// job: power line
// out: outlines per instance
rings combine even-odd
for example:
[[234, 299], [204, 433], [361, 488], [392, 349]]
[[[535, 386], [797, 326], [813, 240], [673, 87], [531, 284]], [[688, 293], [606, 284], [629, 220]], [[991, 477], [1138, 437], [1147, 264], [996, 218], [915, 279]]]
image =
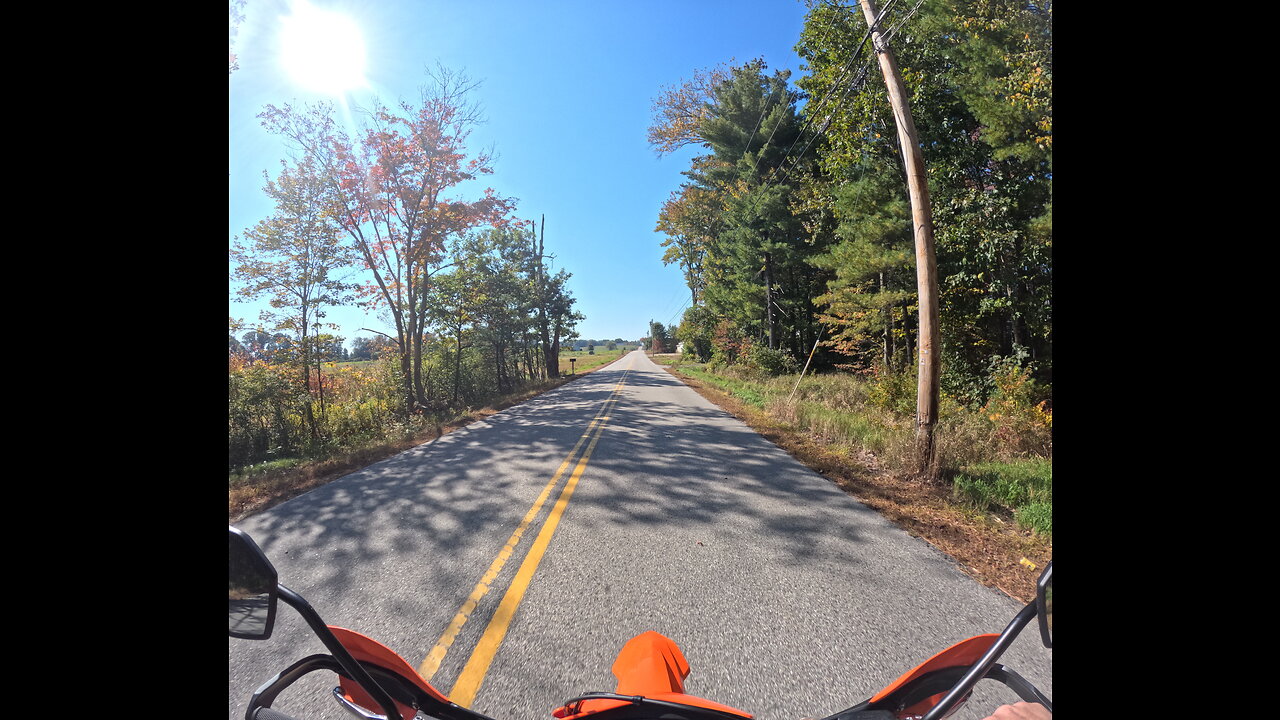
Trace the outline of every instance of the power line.
[[[806, 106], [806, 120], [798, 132], [796, 138], [784, 153], [783, 158], [770, 174], [770, 178], [786, 159], [800, 138], [804, 136], [804, 131], [809, 125], [817, 114], [818, 110], [831, 96], [832, 92], [843, 85], [845, 78], [851, 70], [866, 41], [871, 35], [870, 27], [867, 33], [855, 51], [850, 57], [837, 77], [829, 87], [824, 95], [811, 105]], [[879, 17], [883, 17], [896, 2], [896, 0], [890, 0], [881, 12]], [[760, 157], [753, 168], [753, 172], [758, 168]], [[825, 126], [819, 133], [826, 131]], [[774, 129], [775, 133], [778, 125], [775, 125]], [[769, 140], [772, 141], [772, 133]], [[808, 144], [805, 149], [807, 152]]]
[[922, 5], [925, 0], [918, 0], [915, 6], [882, 36], [882, 41], [887, 42], [894, 35], [899, 27], [900, 27], [915, 14]]
[[[805, 113], [811, 116], [784, 155], [782, 159], [762, 185], [766, 187], [771, 183], [779, 168], [783, 166], [790, 155], [791, 150], [803, 135], [803, 130], [817, 113], [818, 109], [831, 93], [841, 86], [875, 28], [895, 4], [897, 0], [889, 0], [877, 16], [875, 23], [871, 24], [844, 68], [820, 101], [812, 107], [812, 115], [808, 106]], [[790, 170], [798, 165], [798, 161], [812, 144], [815, 139], [825, 131], [834, 117], [834, 113], [829, 113], [821, 129], [813, 135], [802, 151], [792, 162], [792, 166], [784, 172], [783, 177], [789, 174]], [[845, 86], [841, 94], [841, 100], [855, 87], [860, 87], [865, 78], [868, 66], [864, 65], [863, 70], [853, 82]], [[847, 9], [841, 6], [832, 6]]]
[[689, 304], [692, 299], [692, 295], [671, 317], [666, 325], [669, 330], [672, 324], [676, 317], [680, 315]]

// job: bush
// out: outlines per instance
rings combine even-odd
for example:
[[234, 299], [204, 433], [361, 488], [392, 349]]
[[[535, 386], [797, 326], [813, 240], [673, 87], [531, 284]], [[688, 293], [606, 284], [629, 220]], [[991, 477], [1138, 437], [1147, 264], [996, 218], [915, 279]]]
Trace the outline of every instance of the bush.
[[753, 344], [747, 352], [747, 364], [751, 367], [761, 371], [770, 376], [774, 376], [799, 373], [800, 368], [799, 363], [787, 351], [770, 349], [761, 345]]
[[1031, 454], [1049, 456], [1052, 450], [1052, 413], [1048, 406], [1044, 391], [1032, 378], [1032, 368], [1022, 366], [1016, 358], [1007, 358], [992, 365], [991, 381], [994, 390], [982, 410], [983, 415], [989, 420], [995, 430], [996, 441], [1013, 454]]
[[714, 354], [713, 339], [717, 323], [714, 313], [704, 306], [695, 305], [686, 310], [679, 325], [675, 331], [675, 340], [684, 343], [683, 355], [704, 363], [710, 360]]
[[713, 329], [711, 338], [712, 354], [712, 359], [724, 365], [731, 365], [743, 361], [752, 344], [750, 340], [744, 337], [741, 332], [730, 324], [728, 320], [721, 320]]
[[871, 404], [890, 411], [900, 416], [914, 416], [916, 412], [917, 380], [915, 372], [905, 373], [886, 372], [877, 367], [870, 378], [867, 399]]

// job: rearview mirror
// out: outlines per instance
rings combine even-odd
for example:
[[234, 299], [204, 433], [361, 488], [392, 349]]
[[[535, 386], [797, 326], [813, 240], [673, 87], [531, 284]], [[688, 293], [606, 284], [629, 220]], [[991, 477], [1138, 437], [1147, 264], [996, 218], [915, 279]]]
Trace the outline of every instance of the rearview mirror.
[[1052, 648], [1051, 632], [1052, 628], [1052, 561], [1049, 561], [1037, 584], [1036, 606], [1042, 639], [1046, 648]]
[[246, 639], [267, 639], [271, 636], [277, 601], [278, 576], [276, 571], [263, 552], [248, 535], [236, 528], [229, 526], [229, 636]]

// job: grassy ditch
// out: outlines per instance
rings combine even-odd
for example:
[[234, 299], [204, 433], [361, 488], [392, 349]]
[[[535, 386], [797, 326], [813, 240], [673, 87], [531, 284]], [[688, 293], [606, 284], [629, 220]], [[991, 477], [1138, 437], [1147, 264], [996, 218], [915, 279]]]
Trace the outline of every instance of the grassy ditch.
[[734, 366], [714, 368], [669, 355], [653, 357], [693, 389], [735, 415], [798, 459], [894, 522], [949, 554], [973, 577], [1020, 600], [1031, 601], [1040, 569], [1052, 557], [1052, 491], [1051, 418], [1045, 423], [1033, 408], [1020, 408], [995, 400], [982, 409], [969, 409], [945, 401], [936, 432], [942, 479], [938, 484], [914, 480], [910, 472], [914, 442], [914, 420], [904, 409], [915, 404], [902, 402], [903, 388], [843, 374], [808, 376], [797, 385], [798, 375], [775, 376]]
[[[545, 381], [497, 399], [480, 409], [466, 409], [450, 416], [424, 420], [414, 427], [405, 427], [386, 438], [336, 450], [324, 458], [287, 458], [257, 464], [229, 473], [229, 522], [234, 523], [247, 516], [266, 509], [367, 466], [485, 418], [585, 375], [618, 359], [624, 352], [606, 350], [594, 353], [565, 351], [560, 358], [561, 377]], [[571, 365], [570, 356], [577, 360]]]

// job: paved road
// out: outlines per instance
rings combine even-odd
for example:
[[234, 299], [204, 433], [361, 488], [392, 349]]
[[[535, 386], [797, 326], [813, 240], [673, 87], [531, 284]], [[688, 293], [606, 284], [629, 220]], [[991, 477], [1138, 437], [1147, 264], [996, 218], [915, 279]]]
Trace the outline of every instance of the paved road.
[[[637, 351], [572, 383], [240, 522], [276, 564], [282, 583], [306, 597], [326, 621], [378, 638], [425, 672], [437, 688], [468, 705], [499, 720], [547, 720], [551, 709], [583, 690], [614, 690], [611, 663], [626, 639], [651, 628], [677, 641], [692, 667], [686, 690], [773, 720], [821, 717], [859, 702], [923, 659], [963, 637], [1002, 630], [1020, 604], [967, 578], [947, 557], [885, 520], [689, 389]], [[324, 649], [290, 607], [281, 606], [274, 635], [266, 641], [229, 640], [229, 718], [241, 718], [252, 689], [289, 663]], [[328, 695], [333, 679], [315, 677], [292, 688], [275, 706], [297, 717], [349, 718]], [[1041, 647], [1033, 625], [1002, 659], [1052, 697], [1051, 652]], [[987, 681], [956, 718], [979, 718], [1014, 695]]]

